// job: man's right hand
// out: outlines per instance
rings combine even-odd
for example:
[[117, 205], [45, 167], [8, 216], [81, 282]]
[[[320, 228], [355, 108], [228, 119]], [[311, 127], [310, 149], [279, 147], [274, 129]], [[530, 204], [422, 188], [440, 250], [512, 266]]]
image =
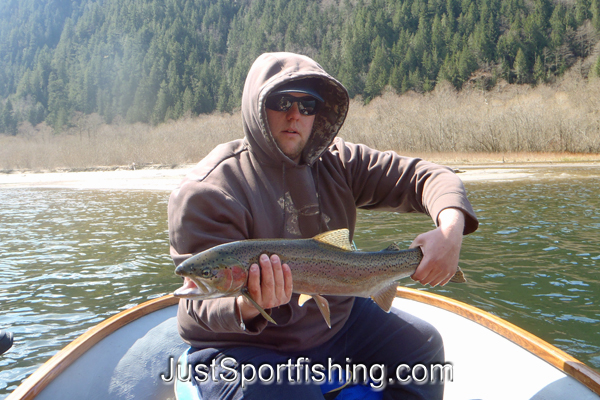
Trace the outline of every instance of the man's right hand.
[[[266, 254], [262, 254], [259, 261], [260, 266], [256, 264], [251, 265], [247, 285], [250, 296], [264, 309], [268, 309], [280, 306], [289, 302], [292, 295], [293, 284], [291, 270], [287, 264], [282, 265], [280, 259], [277, 255], [273, 255], [269, 258]], [[238, 306], [240, 310], [243, 321], [248, 322], [260, 314], [253, 304], [243, 296], [239, 296], [236, 300]]]

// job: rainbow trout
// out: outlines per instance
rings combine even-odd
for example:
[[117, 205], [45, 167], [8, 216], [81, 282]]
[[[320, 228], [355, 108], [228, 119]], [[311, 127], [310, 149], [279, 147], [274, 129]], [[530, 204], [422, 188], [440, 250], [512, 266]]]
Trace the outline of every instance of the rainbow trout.
[[[277, 324], [250, 296], [247, 287], [248, 272], [251, 265], [258, 262], [261, 254], [278, 255], [283, 263], [287, 263], [291, 269], [293, 280], [293, 291], [300, 294], [299, 303], [301, 305], [311, 298], [315, 300], [327, 324], [331, 327], [329, 305], [323, 295], [370, 297], [385, 311], [389, 312], [396, 293], [397, 280], [413, 275], [423, 256], [420, 248], [401, 250], [395, 243], [380, 252], [367, 252], [353, 251], [347, 228], [320, 234], [311, 239], [288, 239], [244, 240], [219, 245], [191, 257], [183, 262], [176, 268], [175, 273], [194, 282], [195, 287], [182, 287], [173, 293], [176, 297], [202, 300], [243, 295], [252, 303], [268, 321]], [[467, 281], [459, 267], [451, 281], [461, 283]]]

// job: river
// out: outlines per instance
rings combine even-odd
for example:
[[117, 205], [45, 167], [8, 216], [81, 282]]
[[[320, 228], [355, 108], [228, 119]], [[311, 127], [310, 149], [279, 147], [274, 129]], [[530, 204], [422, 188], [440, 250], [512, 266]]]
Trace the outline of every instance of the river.
[[[166, 209], [169, 192], [141, 190], [94, 190], [12, 188], [0, 190], [0, 328], [15, 333], [14, 347], [0, 358], [0, 399], [4, 398], [25, 378], [60, 349], [101, 320], [132, 306], [173, 291], [180, 283], [169, 258]], [[529, 331], [595, 368], [600, 370], [600, 168], [582, 168], [555, 170], [550, 168], [543, 178], [517, 181], [466, 182], [470, 199], [480, 219], [480, 229], [464, 239], [460, 264], [469, 281], [466, 285], [450, 284], [441, 288], [424, 288], [482, 308]], [[364, 250], [380, 250], [395, 241], [407, 248], [416, 235], [434, 227], [426, 216], [361, 211], [355, 237], [356, 246]], [[403, 285], [423, 289], [420, 284], [407, 280]]]

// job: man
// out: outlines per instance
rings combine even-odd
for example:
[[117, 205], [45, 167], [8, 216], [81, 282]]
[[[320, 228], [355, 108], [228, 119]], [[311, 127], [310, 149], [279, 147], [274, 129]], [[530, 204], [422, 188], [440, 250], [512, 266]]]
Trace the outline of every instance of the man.
[[[412, 278], [424, 284], [446, 284], [456, 270], [463, 235], [477, 229], [477, 221], [460, 180], [448, 169], [416, 159], [404, 158], [392, 152], [380, 152], [336, 138], [348, 110], [349, 99], [346, 89], [310, 58], [290, 53], [273, 53], [260, 56], [249, 70], [242, 97], [242, 119], [245, 138], [220, 145], [199, 163], [171, 196], [169, 204], [169, 227], [172, 256], [176, 265], [191, 255], [220, 244], [236, 240], [266, 238], [309, 238], [326, 231], [347, 227], [353, 236], [357, 208], [428, 213], [437, 225], [436, 229], [418, 236], [411, 246], [421, 246], [425, 257]], [[179, 307], [178, 324], [181, 337], [195, 349], [189, 358], [195, 364], [218, 366], [210, 372], [218, 376], [200, 380], [198, 388], [204, 398], [322, 398], [321, 387], [299, 377], [299, 360], [304, 357], [310, 363], [385, 365], [388, 376], [394, 376], [398, 364], [439, 363], [444, 361], [441, 339], [433, 327], [409, 315], [382, 312], [371, 300], [337, 296], [328, 297], [331, 313], [331, 329], [327, 327], [315, 303], [310, 301], [300, 308], [296, 294], [292, 295], [293, 276], [288, 265], [282, 265], [277, 255], [270, 257], [263, 255], [259, 264], [251, 267], [248, 282], [249, 293], [278, 324], [271, 324], [243, 297], [200, 301], [182, 300]], [[243, 364], [264, 365], [287, 365], [295, 371], [277, 377], [278, 384], [253, 384], [242, 387], [239, 373]], [[442, 398], [443, 384], [387, 384], [385, 398]], [[227, 359], [237, 362], [237, 371], [226, 363]], [[194, 285], [186, 279], [184, 285]]]

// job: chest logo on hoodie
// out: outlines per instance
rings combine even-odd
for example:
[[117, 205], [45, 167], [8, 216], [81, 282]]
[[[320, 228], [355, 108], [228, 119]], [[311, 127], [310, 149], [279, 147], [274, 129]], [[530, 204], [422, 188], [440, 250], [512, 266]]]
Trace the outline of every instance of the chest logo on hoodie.
[[[296, 236], [301, 236], [302, 234], [299, 222], [299, 218], [306, 217], [312, 217], [319, 216], [320, 213], [318, 204], [312, 204], [304, 206], [300, 209], [296, 209], [290, 193], [286, 191], [285, 195], [278, 199], [278, 204], [284, 212], [285, 229], [289, 233]], [[323, 214], [323, 218], [326, 224], [331, 219]]]

